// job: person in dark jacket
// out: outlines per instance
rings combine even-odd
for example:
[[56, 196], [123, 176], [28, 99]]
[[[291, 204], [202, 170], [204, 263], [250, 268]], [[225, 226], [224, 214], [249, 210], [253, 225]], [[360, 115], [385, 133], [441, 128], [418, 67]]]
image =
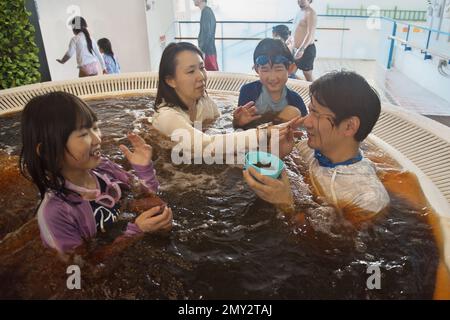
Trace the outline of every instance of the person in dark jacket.
[[218, 71], [217, 56], [215, 44], [216, 18], [211, 8], [207, 6], [207, 0], [194, 0], [194, 5], [201, 9], [200, 30], [198, 37], [198, 45], [199, 47], [205, 55], [204, 59], [205, 65], [206, 70], [211, 71]]

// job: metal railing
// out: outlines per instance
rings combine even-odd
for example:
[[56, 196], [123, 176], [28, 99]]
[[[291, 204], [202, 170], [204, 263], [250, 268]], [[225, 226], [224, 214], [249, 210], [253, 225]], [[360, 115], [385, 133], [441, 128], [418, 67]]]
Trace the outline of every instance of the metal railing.
[[[287, 21], [267, 21], [225, 20], [220, 20], [216, 21], [217, 27], [216, 32], [220, 32], [220, 36], [216, 36], [214, 40], [220, 41], [221, 55], [222, 61], [221, 59], [222, 71], [225, 64], [224, 52], [225, 50], [225, 41], [259, 41], [265, 38], [272, 36], [272, 26], [279, 24], [292, 25], [293, 21], [292, 19]], [[225, 36], [225, 26], [230, 25], [262, 25], [261, 31], [247, 36]], [[176, 29], [179, 34], [173, 38], [177, 41], [194, 41], [198, 39], [197, 37], [191, 34], [184, 36], [182, 30], [182, 25], [196, 25], [200, 23], [200, 21], [184, 21], [182, 20], [173, 22], [177, 25]], [[342, 27], [322, 27], [318, 26], [316, 30], [329, 31], [336, 31], [343, 32], [350, 31], [350, 28]]]
[[[444, 32], [415, 24], [397, 20], [389, 17], [389, 15], [402, 18], [408, 17], [405, 12], [409, 12], [410, 17], [418, 17], [412, 13], [417, 11], [399, 10], [390, 10], [395, 13], [385, 13], [386, 9], [379, 12], [388, 16], [373, 16], [367, 15], [368, 9], [355, 9], [338, 9], [341, 10], [354, 10], [352, 11], [345, 11], [352, 14], [350, 15], [329, 14], [323, 15], [318, 15], [319, 17], [334, 18], [342, 18], [344, 22], [347, 19], [378, 19], [392, 23], [392, 28], [386, 38], [390, 41], [387, 58], [387, 68], [390, 69], [392, 65], [394, 49], [396, 40], [402, 45], [406, 51], [416, 48], [423, 54], [425, 60], [431, 59], [433, 55], [447, 61], [450, 65], [450, 54], [445, 50], [438, 50], [431, 48], [431, 39], [433, 34], [450, 37], [450, 33]], [[221, 35], [215, 39], [221, 42], [221, 48], [222, 66], [224, 66], [224, 41], [258, 41], [264, 38], [271, 36], [271, 27], [276, 24], [282, 24], [291, 25], [293, 21], [290, 20], [286, 21], [217, 21]], [[245, 36], [224, 36], [224, 30], [227, 25], [236, 25], [236, 24], [259, 25], [263, 26], [262, 31], [256, 34], [252, 34]], [[181, 25], [199, 24], [199, 21], [175, 21], [178, 25], [178, 35], [174, 40], [186, 40], [193, 41], [198, 39], [194, 35], [183, 36]], [[427, 36], [423, 39], [423, 43], [416, 43], [411, 41], [411, 35], [413, 31], [427, 32]], [[342, 36], [345, 32], [351, 31], [351, 28], [345, 26], [345, 22], [343, 27], [318, 27], [317, 30], [332, 31], [342, 32]], [[399, 26], [403, 26], [403, 30], [407, 30], [405, 38], [399, 36], [400, 33]], [[326, 11], [332, 12], [335, 8], [330, 8]]]
[[[439, 39], [439, 35], [450, 37], [450, 33], [441, 31], [427, 27], [407, 23], [384, 17], [385, 20], [392, 22], [392, 31], [388, 38], [391, 41], [387, 68], [390, 69], [392, 65], [393, 57], [393, 52], [396, 40], [402, 47], [403, 45], [405, 51], [412, 51], [413, 48], [418, 49], [423, 56], [424, 60], [431, 60], [433, 56], [438, 57], [450, 63], [450, 46], [446, 47], [447, 52], [443, 52], [443, 50], [435, 49], [431, 48], [432, 35], [436, 34]], [[422, 38], [423, 43], [417, 42], [410, 38], [413, 33], [413, 30], [420, 30], [426, 33], [426, 37]], [[406, 30], [406, 34], [404, 38], [399, 36], [399, 26], [403, 25]]]
[[359, 8], [333, 8], [327, 5], [327, 15], [335, 15], [358, 16], [372, 16], [376, 11], [376, 14], [384, 17], [389, 18], [396, 20], [409, 21], [427, 21], [427, 11], [411, 10], [399, 10], [397, 6], [393, 9], [381, 9], [377, 11], [370, 8], [365, 8], [362, 6]]

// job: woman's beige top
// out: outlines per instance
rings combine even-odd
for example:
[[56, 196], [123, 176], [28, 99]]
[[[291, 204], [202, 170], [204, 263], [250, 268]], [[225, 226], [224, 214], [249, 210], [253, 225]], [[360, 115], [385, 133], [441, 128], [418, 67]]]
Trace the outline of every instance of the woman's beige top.
[[192, 150], [196, 151], [206, 149], [209, 154], [218, 154], [243, 153], [249, 149], [256, 150], [258, 142], [256, 129], [244, 131], [238, 131], [230, 133], [210, 135], [204, 133], [201, 124], [212, 121], [219, 117], [220, 113], [216, 104], [208, 96], [204, 96], [198, 102], [196, 106], [196, 114], [194, 122], [190, 119], [189, 113], [177, 106], [170, 106], [164, 102], [160, 104], [151, 121], [154, 127], [163, 134], [171, 138], [172, 141], [178, 142], [185, 152]]

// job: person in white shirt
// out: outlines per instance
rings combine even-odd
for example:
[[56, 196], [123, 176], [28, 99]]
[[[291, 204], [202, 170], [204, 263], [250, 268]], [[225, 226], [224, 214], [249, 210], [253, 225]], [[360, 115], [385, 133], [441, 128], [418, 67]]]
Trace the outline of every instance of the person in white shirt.
[[[159, 82], [155, 104], [156, 112], [151, 120], [153, 127], [174, 141], [178, 142], [184, 154], [190, 153], [191, 158], [197, 158], [196, 150], [204, 151], [207, 147], [211, 155], [242, 154], [246, 151], [258, 148], [259, 128], [245, 131], [211, 135], [204, 133], [197, 125], [213, 121], [220, 116], [220, 112], [216, 104], [210, 99], [206, 93], [207, 74], [204, 65], [203, 55], [199, 48], [190, 43], [189, 42], [172, 43], [166, 47], [162, 55], [159, 70]], [[273, 130], [278, 130], [281, 137], [287, 130], [289, 122], [281, 126], [267, 126], [268, 137]]]
[[[303, 124], [308, 136], [308, 140], [302, 140], [295, 146], [308, 167], [308, 173], [314, 194], [320, 199], [325, 200], [325, 204], [331, 205], [348, 220], [357, 225], [361, 222], [372, 218], [383, 212], [388, 207], [390, 200], [389, 195], [377, 175], [376, 168], [370, 160], [364, 157], [363, 153], [360, 149], [360, 144], [372, 130], [380, 115], [381, 105], [378, 95], [363, 77], [353, 72], [342, 71], [328, 73], [311, 84], [310, 89], [311, 99], [308, 116], [302, 118]], [[245, 180], [260, 198], [278, 206], [284, 211], [295, 214], [299, 213], [301, 206], [294, 199], [287, 173], [283, 171], [281, 180], [272, 179], [261, 175], [251, 168], [243, 173]], [[287, 155], [295, 148], [293, 129], [280, 144], [280, 157]]]
[[69, 60], [76, 53], [77, 65], [79, 69], [79, 77], [94, 76], [100, 72], [98, 71], [99, 63], [105, 75], [107, 73], [104, 60], [98, 48], [97, 42], [91, 37], [87, 28], [87, 21], [82, 17], [76, 16], [71, 22], [72, 30], [75, 35], [70, 41], [68, 50], [62, 59], [56, 59], [59, 63], [63, 64]]

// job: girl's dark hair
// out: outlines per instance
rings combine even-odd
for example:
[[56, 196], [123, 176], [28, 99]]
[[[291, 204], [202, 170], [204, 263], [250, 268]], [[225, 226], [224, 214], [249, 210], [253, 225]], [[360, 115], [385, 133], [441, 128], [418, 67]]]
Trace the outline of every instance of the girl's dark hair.
[[159, 70], [159, 80], [155, 105], [157, 108], [164, 100], [168, 105], [178, 106], [188, 111], [188, 108], [182, 101], [177, 94], [174, 88], [173, 88], [167, 84], [166, 79], [175, 77], [178, 54], [184, 51], [190, 51], [196, 53], [203, 59], [203, 54], [201, 50], [193, 44], [186, 42], [181, 42], [177, 43], [170, 43], [163, 52], [160, 63]]
[[114, 61], [114, 63], [116, 63], [113, 52], [111, 43], [109, 39], [105, 38], [101, 38], [101, 39], [97, 41], [97, 43], [100, 49], [102, 49], [103, 52], [108, 55], [111, 56]]
[[371, 87], [365, 79], [357, 73], [349, 71], [334, 71], [324, 75], [312, 83], [310, 87], [310, 94], [316, 99], [318, 103], [330, 109], [336, 116], [334, 123], [338, 125], [344, 120], [354, 116], [358, 117], [360, 121], [360, 126], [354, 137], [356, 141], [363, 141], [372, 130], [379, 117], [381, 109], [381, 105], [379, 97], [375, 89]]
[[79, 16], [77, 16], [72, 19], [71, 23], [72, 29], [75, 34], [80, 34], [78, 33], [83, 32], [86, 38], [87, 43], [89, 52], [93, 55], [93, 50], [92, 41], [89, 33], [87, 29], [88, 26], [86, 21], [83, 17]]
[[265, 38], [259, 42], [254, 52], [253, 57], [254, 64], [256, 65], [256, 59], [260, 56], [266, 56], [270, 58], [280, 55], [288, 59], [289, 63], [286, 63], [286, 68], [288, 68], [291, 63], [294, 63], [294, 59], [289, 49], [283, 41], [279, 39]]
[[65, 180], [61, 173], [67, 141], [72, 131], [84, 128], [91, 128], [97, 120], [97, 116], [88, 105], [79, 98], [69, 93], [61, 92], [54, 92], [39, 96], [30, 100], [26, 105], [22, 113], [21, 120], [21, 125], [22, 147], [20, 155], [20, 170], [23, 175], [34, 183], [38, 188], [42, 199], [47, 190], [52, 190], [61, 196], [67, 195], [70, 191], [65, 188]]
[[287, 26], [285, 25], [277, 25], [272, 28], [272, 32], [277, 34], [278, 35], [285, 41], [288, 39], [291, 34], [291, 32]]

